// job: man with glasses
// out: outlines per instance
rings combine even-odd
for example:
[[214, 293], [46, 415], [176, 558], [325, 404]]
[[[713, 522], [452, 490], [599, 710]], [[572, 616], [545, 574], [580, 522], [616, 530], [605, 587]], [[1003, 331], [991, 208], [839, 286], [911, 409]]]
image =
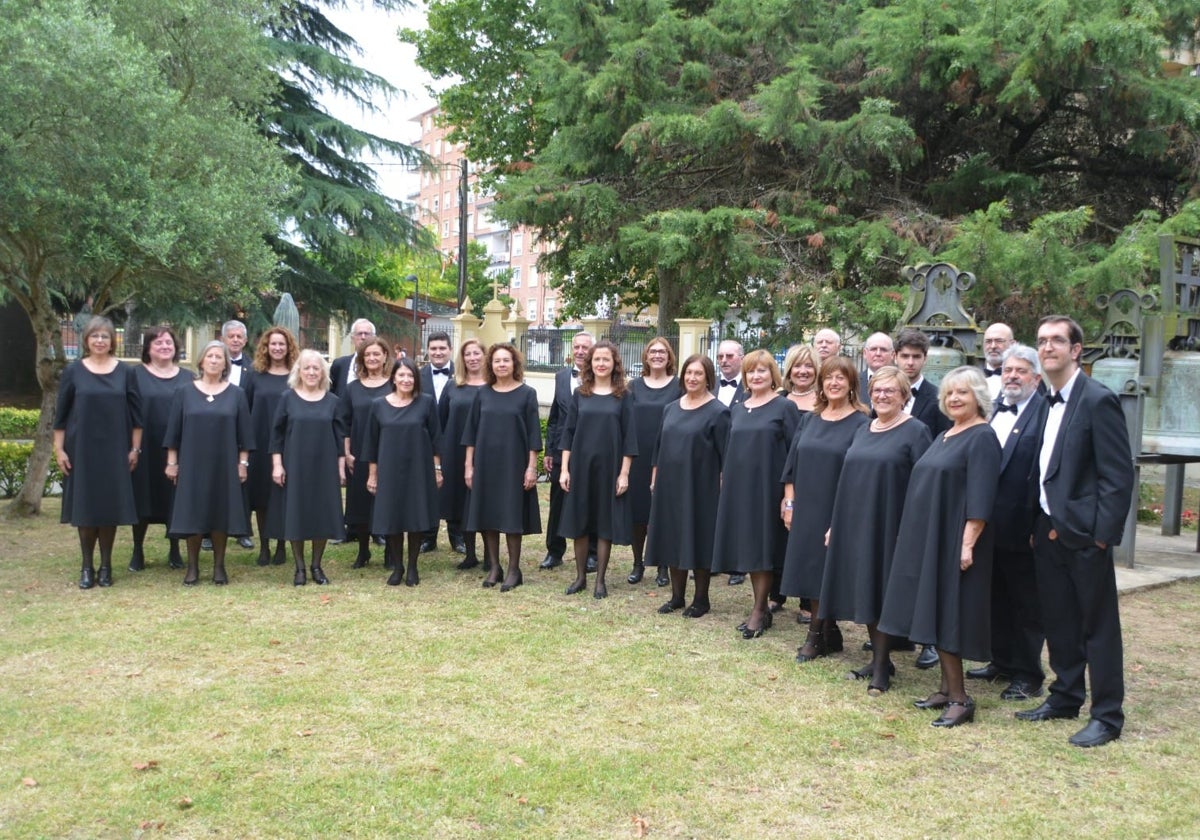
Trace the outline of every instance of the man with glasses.
[[1001, 700], [1024, 700], [1042, 696], [1045, 675], [1040, 663], [1044, 637], [1040, 623], [1033, 553], [1030, 545], [1034, 510], [1028, 482], [1041, 446], [1039, 432], [1046, 400], [1037, 392], [1041, 378], [1037, 352], [1032, 348], [1014, 343], [1002, 355], [1001, 368], [1002, 392], [994, 404], [990, 423], [1002, 447], [1002, 457], [992, 518], [988, 521], [995, 538], [991, 595], [992, 659], [986, 666], [967, 671], [968, 678], [992, 680], [1007, 678], [1011, 681], [1001, 694]]
[[991, 397], [995, 400], [1002, 390], [1001, 369], [1005, 352], [1014, 342], [1014, 334], [1008, 325], [998, 322], [992, 324], [985, 330], [983, 342], [984, 362], [982, 367]]
[[876, 372], [885, 366], [895, 364], [895, 353], [892, 338], [883, 332], [877, 332], [870, 335], [864, 344], [863, 351], [864, 368], [860, 380], [860, 385], [862, 392], [861, 401], [870, 406], [870, 393], [869, 382]]
[[742, 363], [744, 355], [743, 345], [733, 340], [725, 340], [719, 343], [716, 360], [719, 374], [716, 388], [713, 393], [724, 406], [731, 406], [745, 400], [745, 390], [742, 383]]
[[1046, 701], [1036, 708], [1016, 713], [1018, 720], [1077, 719], [1091, 683], [1090, 723], [1069, 738], [1069, 744], [1083, 748], [1100, 746], [1120, 737], [1123, 726], [1123, 654], [1112, 546], [1121, 540], [1133, 492], [1134, 470], [1126, 423], [1117, 395], [1082, 372], [1080, 365], [1083, 335], [1078, 323], [1064, 315], [1043, 317], [1037, 331], [1038, 356], [1047, 385], [1046, 408], [1031, 489], [1037, 496], [1038, 511], [1033, 540], [1034, 564], [1050, 664], [1056, 676]]
[[351, 325], [351, 334], [354, 350], [348, 355], [336, 358], [331, 364], [330, 373], [330, 391], [340, 397], [349, 383], [357, 378], [357, 372], [355, 358], [357, 351], [370, 339], [376, 337], [376, 326], [367, 319], [358, 319]]

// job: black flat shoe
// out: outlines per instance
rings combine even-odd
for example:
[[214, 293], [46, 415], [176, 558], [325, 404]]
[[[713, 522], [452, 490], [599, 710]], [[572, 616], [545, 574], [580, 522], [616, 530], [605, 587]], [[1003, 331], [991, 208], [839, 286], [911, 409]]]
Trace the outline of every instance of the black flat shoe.
[[93, 568], [89, 567], [86, 567], [81, 569], [79, 584], [79, 588], [86, 590], [94, 587], [95, 583], [95, 573]]
[[409, 566], [405, 579], [405, 587], [414, 587], [418, 586], [420, 581], [418, 569], [415, 564]]
[[937, 710], [944, 709], [950, 702], [948, 696], [940, 691], [937, 691], [928, 696], [927, 698], [913, 701], [913, 706], [918, 709], [925, 710]]
[[598, 560], [596, 554], [590, 554], [587, 556], [585, 568], [588, 573], [595, 573], [598, 569]]
[[552, 553], [548, 553], [539, 565], [539, 569], [547, 570], [563, 565], [563, 560], [561, 556]]
[[934, 645], [923, 646], [914, 663], [916, 668], [924, 670], [929, 669], [937, 665], [939, 660], [937, 655], [937, 651]]
[[1071, 745], [1082, 748], [1089, 748], [1098, 747], [1120, 738], [1121, 731], [1092, 718], [1084, 728], [1070, 737], [1068, 741]]
[[657, 574], [655, 580], [656, 585], [661, 588], [670, 585], [670, 578], [665, 568], [660, 566]]
[[305, 568], [300, 568], [295, 571], [293, 582], [294, 586], [304, 586], [307, 584]]
[[188, 587], [193, 587], [197, 585], [198, 581], [198, 574], [196, 577], [190, 578], [185, 577], [182, 582], [183, 586]]
[[510, 581], [506, 580], [500, 587], [500, 592], [509, 592], [523, 584], [523, 575], [519, 571], [515, 578]]
[[144, 570], [145, 566], [144, 554], [142, 549], [135, 548], [128, 566], [129, 571], [134, 572], [139, 572]]
[[681, 609], [685, 606], [683, 599], [670, 599], [664, 603], [658, 608], [657, 612], [661, 614], [668, 614]]
[[707, 602], [694, 602], [683, 610], [683, 616], [690, 618], [700, 618], [707, 614], [710, 610], [710, 604]]
[[175, 570], [182, 569], [184, 568], [184, 563], [181, 556], [178, 552], [176, 552], [168, 555], [168, 568]]
[[593, 599], [600, 600], [607, 598], [608, 594], [606, 584], [602, 583], [597, 583], [594, 588], [593, 595]]
[[576, 580], [565, 589], [565, 595], [575, 595], [585, 590], [587, 585], [586, 578], [580, 580]]
[[1079, 710], [1055, 707], [1048, 700], [1032, 709], [1018, 711], [1014, 714], [1017, 719], [1029, 722], [1037, 722], [1056, 719], [1077, 719], [1079, 715]]
[[464, 571], [476, 568], [481, 565], [477, 557], [467, 557], [456, 565], [456, 570]]
[[389, 586], [399, 586], [403, 579], [404, 567], [399, 565], [393, 567], [391, 575], [387, 579], [386, 584]]
[[[941, 716], [931, 722], [930, 726], [941, 728], [950, 728], [973, 722], [975, 713], [975, 703], [970, 697], [964, 702], [948, 700], [946, 707]], [[952, 716], [950, 711], [961, 709], [963, 710]]]
[[314, 583], [318, 585], [325, 585], [329, 583], [329, 580], [323, 571], [322, 567], [314, 565], [310, 568], [311, 574], [311, 578]]
[[270, 565], [271, 561], [271, 557], [269, 552], [264, 545], [256, 560], [256, 565], [260, 567], [265, 567]]
[[280, 566], [285, 564], [287, 560], [286, 553], [281, 545], [272, 556], [271, 565]]
[[632, 572], [627, 577], [627, 583], [631, 585], [638, 584], [643, 580], [645, 572], [644, 565], [637, 564], [633, 568]]
[[111, 587], [113, 583], [111, 566], [106, 566], [102, 565], [99, 569], [97, 574], [96, 581], [97, 585], [101, 587]]
[[219, 574], [214, 573], [212, 580], [213, 585], [223, 586], [228, 584], [228, 576], [223, 572]]

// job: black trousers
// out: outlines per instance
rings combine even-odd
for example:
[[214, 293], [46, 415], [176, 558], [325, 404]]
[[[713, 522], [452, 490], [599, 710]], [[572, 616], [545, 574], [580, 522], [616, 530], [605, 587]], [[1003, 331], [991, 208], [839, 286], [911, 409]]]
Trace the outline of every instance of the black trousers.
[[1048, 537], [1052, 527], [1050, 518], [1041, 514], [1035, 532], [1034, 549], [1035, 565], [1042, 619], [1049, 651], [1049, 663], [1057, 678], [1050, 685], [1048, 702], [1056, 708], [1079, 709], [1086, 698], [1085, 673], [1092, 692], [1091, 717], [1119, 731], [1123, 728], [1123, 652], [1112, 546], [1102, 549], [1095, 545], [1079, 550], [1069, 549]]
[[1041, 654], [1045, 639], [1044, 632], [1041, 625], [1034, 557], [1031, 549], [1012, 551], [997, 548], [994, 553], [992, 591], [992, 663], [1003, 672], [1011, 674], [1014, 680], [1041, 686], [1046, 678], [1041, 665]]

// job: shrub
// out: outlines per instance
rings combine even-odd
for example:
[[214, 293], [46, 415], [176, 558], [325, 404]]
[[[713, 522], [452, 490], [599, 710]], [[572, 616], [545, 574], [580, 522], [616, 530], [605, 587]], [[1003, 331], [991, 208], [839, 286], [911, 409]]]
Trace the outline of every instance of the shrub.
[[[33, 448], [33, 443], [0, 442], [0, 498], [10, 498], [16, 495], [24, 483], [28, 460]], [[56, 464], [52, 460], [42, 495], [51, 495], [61, 484], [63, 477]]]
[[0, 438], [7, 439], [28, 439], [33, 438], [40, 415], [39, 409], [22, 409], [7, 407], [0, 407]]

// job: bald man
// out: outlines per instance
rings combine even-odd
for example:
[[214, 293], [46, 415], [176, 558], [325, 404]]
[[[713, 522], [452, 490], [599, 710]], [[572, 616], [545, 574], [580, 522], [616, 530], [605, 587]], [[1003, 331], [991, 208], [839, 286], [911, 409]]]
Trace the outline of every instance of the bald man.
[[895, 364], [895, 352], [892, 338], [885, 333], [877, 332], [870, 335], [864, 344], [863, 355], [865, 367], [861, 390], [864, 397], [870, 393], [867, 384], [872, 376], [884, 366]]
[[982, 369], [986, 378], [990, 396], [995, 400], [1001, 391], [1002, 385], [1002, 376], [1001, 372], [1004, 354], [1014, 343], [1014, 335], [1012, 330], [1008, 325], [998, 322], [992, 324], [985, 330], [983, 342], [984, 362]]

